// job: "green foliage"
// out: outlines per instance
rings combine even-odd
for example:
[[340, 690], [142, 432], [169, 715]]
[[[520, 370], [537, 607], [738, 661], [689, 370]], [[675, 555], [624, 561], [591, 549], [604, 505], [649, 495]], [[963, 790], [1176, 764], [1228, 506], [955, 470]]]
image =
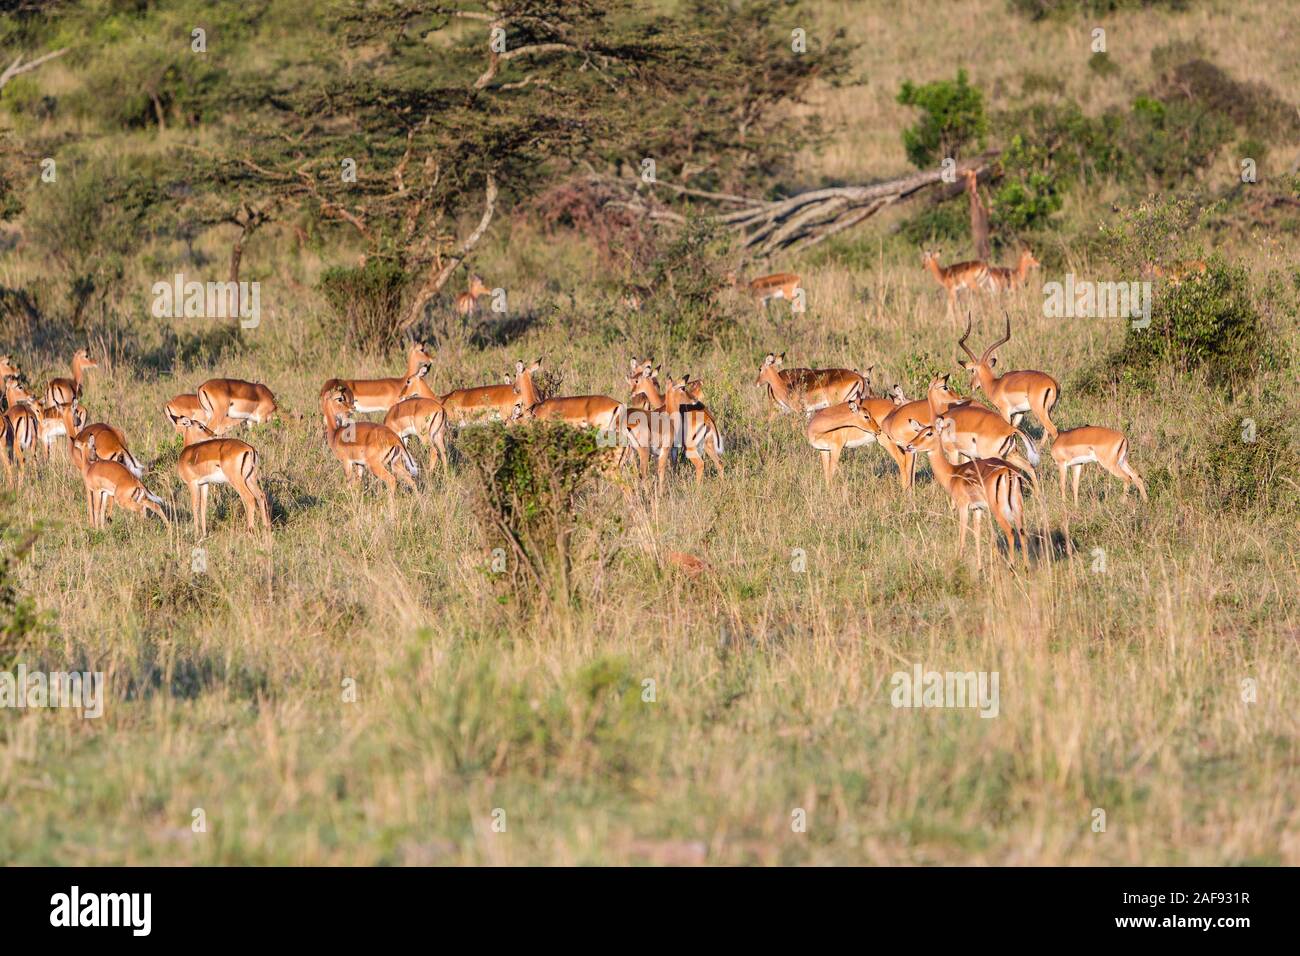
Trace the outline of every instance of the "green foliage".
[[1137, 97], [1124, 128], [1123, 144], [1131, 166], [1136, 170], [1144, 172], [1162, 185], [1173, 186], [1208, 166], [1219, 149], [1233, 138], [1232, 122], [1224, 116], [1184, 100], [1166, 102], [1149, 97]]
[[384, 349], [398, 341], [401, 333], [402, 306], [409, 279], [400, 267], [389, 261], [373, 259], [358, 267], [333, 267], [323, 271], [317, 286], [343, 326], [347, 339], [356, 346], [366, 349]]
[[466, 429], [457, 442], [474, 469], [474, 512], [490, 548], [504, 548], [508, 570], [503, 576], [519, 594], [537, 593], [544, 599], [570, 600], [572, 593], [570, 573], [570, 542], [577, 525], [575, 502], [578, 495], [608, 451], [600, 447], [596, 429], [578, 429], [562, 423], [534, 422], [510, 426], [497, 422]]
[[963, 241], [968, 237], [970, 225], [967, 201], [964, 195], [941, 203], [925, 205], [922, 209], [902, 223], [899, 233], [911, 245], [929, 247], [937, 243]]
[[16, 578], [18, 565], [30, 551], [38, 535], [38, 529], [20, 535], [8, 522], [6, 515], [16, 505], [13, 493], [4, 493], [0, 498], [0, 667], [7, 665], [11, 658], [22, 650], [28, 637], [36, 633], [40, 627], [39, 615], [31, 598], [20, 591]]
[[940, 80], [918, 86], [910, 81], [904, 81], [897, 97], [898, 103], [919, 108], [924, 113], [917, 123], [903, 131], [903, 142], [909, 160], [920, 169], [930, 166], [944, 158], [960, 156], [962, 148], [973, 142], [983, 148], [988, 125], [984, 110], [983, 93], [969, 84], [966, 72], [959, 68], [955, 81]]
[[1152, 8], [1180, 11], [1190, 8], [1191, 0], [1008, 0], [1009, 9], [1035, 20], [1054, 18], [1062, 19], [1080, 15], [1101, 15], [1129, 9]]
[[727, 230], [711, 218], [689, 217], [684, 226], [668, 238], [651, 261], [649, 269], [649, 284], [653, 292], [646, 310], [653, 321], [657, 320], [659, 332], [672, 339], [690, 342], [701, 342], [715, 339], [727, 326], [722, 290], [728, 285], [726, 267], [732, 253], [732, 239]]
[[1214, 508], [1274, 510], [1284, 508], [1294, 511], [1300, 501], [1300, 490], [1294, 482], [1300, 473], [1300, 427], [1294, 414], [1281, 400], [1266, 404], [1242, 407], [1225, 417], [1212, 432], [1212, 442], [1205, 456], [1198, 456], [1193, 465], [1205, 475], [1209, 501]]
[[1175, 43], [1153, 51], [1152, 62], [1161, 72], [1158, 88], [1158, 97], [1167, 102], [1181, 102], [1222, 117], [1254, 138], [1292, 143], [1300, 134], [1300, 113], [1264, 82], [1239, 82], [1218, 66], [1202, 56], [1189, 56], [1191, 51]]

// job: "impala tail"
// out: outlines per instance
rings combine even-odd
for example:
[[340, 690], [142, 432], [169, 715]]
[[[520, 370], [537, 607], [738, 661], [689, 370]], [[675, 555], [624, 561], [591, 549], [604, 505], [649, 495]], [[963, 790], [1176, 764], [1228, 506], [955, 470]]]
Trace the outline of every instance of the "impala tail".
[[1040, 456], [1033, 441], [1026, 433], [1019, 429], [1016, 429], [1016, 434], [1021, 440], [1024, 445], [1026, 452], [1026, 456], [1031, 463], [1036, 467], [1040, 464]]

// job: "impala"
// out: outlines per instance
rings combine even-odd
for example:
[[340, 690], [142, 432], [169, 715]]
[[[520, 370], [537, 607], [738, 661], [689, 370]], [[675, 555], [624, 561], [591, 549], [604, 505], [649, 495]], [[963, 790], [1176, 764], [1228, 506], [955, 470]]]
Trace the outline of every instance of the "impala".
[[753, 299], [760, 312], [771, 299], [781, 299], [791, 302], [791, 312], [797, 314], [806, 312], [806, 303], [801, 284], [801, 277], [793, 273], [780, 273], [761, 276], [747, 282], [741, 279], [734, 273], [729, 273], [728, 278], [732, 285], [740, 288]]
[[[37, 440], [40, 434], [40, 415], [29, 395], [18, 384], [18, 380], [11, 376], [7, 380], [5, 392], [7, 405], [0, 428], [0, 458], [4, 459], [7, 480], [9, 476], [9, 456], [11, 453], [20, 477], [24, 473], [27, 461], [34, 453]], [[27, 397], [15, 399], [14, 394], [21, 394]], [[11, 380], [14, 387], [8, 386]]]
[[974, 511], [977, 566], [982, 568], [981, 550], [979, 545], [981, 513], [987, 509], [1001, 528], [1007, 540], [1009, 558], [1014, 561], [1015, 546], [1018, 539], [1022, 562], [1027, 566], [1028, 561], [1023, 521], [1022, 475], [1006, 462], [999, 459], [977, 459], [958, 465], [951, 464], [948, 455], [953, 423], [947, 417], [937, 416], [929, 426], [914, 421], [916, 436], [906, 449], [911, 454], [920, 451], [928, 452], [936, 481], [943, 486], [959, 516], [958, 551], [963, 554], [969, 513]]
[[987, 291], [995, 292], [1006, 291], [1018, 288], [1026, 282], [1029, 270], [1041, 265], [1028, 248], [1022, 250], [1016, 266], [1012, 268], [992, 266], [987, 267], [982, 282], [982, 287]]
[[963, 173], [969, 198], [972, 241], [975, 246], [977, 256], [982, 260], [987, 260], [990, 254], [989, 237], [989, 215], [987, 207], [980, 198], [978, 187], [978, 173], [972, 169], [967, 169]]
[[781, 411], [801, 411], [806, 415], [830, 406], [852, 400], [860, 400], [866, 395], [866, 380], [859, 371], [839, 368], [816, 369], [798, 368], [782, 370], [785, 354], [768, 353], [761, 366], [755, 384], [766, 387], [768, 395], [774, 404], [769, 412], [769, 420]]
[[[5, 378], [5, 394], [10, 410], [17, 405], [23, 405], [31, 409], [37, 420], [37, 435], [42, 443], [46, 460], [50, 457], [52, 446], [59, 437], [70, 437], [86, 423], [87, 413], [76, 401], [67, 406], [54, 406], [44, 407], [37, 404], [34, 395], [28, 391], [20, 379], [14, 376]], [[71, 409], [71, 432], [64, 412]]]
[[[128, 449], [125, 437], [119, 429], [104, 423], [94, 423], [74, 431], [70, 444], [70, 452], [74, 463], [80, 468], [82, 460], [86, 460], [89, 446], [94, 443], [98, 460], [115, 462], [123, 466], [138, 479], [143, 478], [144, 469]], [[71, 418], [71, 409], [65, 409], [65, 428], [70, 426], [75, 429], [75, 423]]]
[[206, 414], [196, 394], [190, 393], [184, 393], [174, 397], [164, 406], [165, 413], [177, 432], [183, 435], [185, 431], [185, 426], [181, 424], [184, 419], [191, 419], [197, 421], [206, 421]]
[[1128, 461], [1128, 440], [1120, 431], [1096, 426], [1083, 426], [1059, 432], [1051, 449], [1051, 454], [1059, 469], [1061, 496], [1066, 496], [1066, 470], [1072, 470], [1073, 499], [1077, 506], [1081, 473], [1085, 464], [1095, 462], [1123, 481], [1125, 495], [1131, 483], [1137, 488], [1143, 500], [1148, 500], [1144, 482]]
[[703, 482], [704, 463], [701, 450], [711, 459], [720, 475], [725, 473], [721, 457], [724, 452], [723, 439], [710, 412], [696, 397], [702, 393], [702, 383], [690, 381], [689, 375], [685, 375], [681, 380], [675, 382], [669, 377], [668, 390], [665, 396], [665, 409], [671, 418], [676, 432], [674, 441], [684, 449], [686, 456], [695, 466], [697, 485]]
[[450, 423], [457, 427], [478, 419], [488, 417], [504, 421], [511, 420], [514, 406], [523, 402], [536, 403], [537, 395], [531, 376], [541, 368], [541, 358], [528, 365], [521, 361], [516, 362], [516, 375], [514, 384], [482, 386], [453, 390], [440, 398]]
[[1058, 431], [1049, 416], [1060, 396], [1060, 387], [1056, 380], [1044, 372], [1031, 370], [1013, 371], [997, 377], [992, 372], [997, 360], [994, 352], [1011, 338], [1010, 317], [1006, 314], [1006, 329], [1004, 337], [986, 348], [978, 359], [966, 344], [972, 329], [969, 314], [966, 329], [958, 344], [969, 358], [969, 362], [958, 361], [961, 367], [971, 373], [971, 387], [982, 389], [995, 410], [1010, 424], [1018, 426], [1025, 413], [1031, 410], [1049, 436], [1055, 437]]
[[398, 477], [414, 490], [419, 471], [418, 466], [398, 436], [386, 425], [370, 422], [356, 422], [352, 414], [354, 409], [345, 386], [337, 386], [323, 401], [330, 421], [327, 437], [331, 450], [342, 465], [350, 483], [359, 482], [361, 471], [366, 470], [385, 483], [391, 496], [397, 486], [393, 467], [400, 462], [402, 469], [396, 469]]
[[[405, 375], [391, 378], [346, 380], [335, 378], [328, 380], [321, 389], [320, 396], [322, 401], [338, 386], [342, 385], [347, 387], [355, 399], [355, 411], [363, 413], [376, 412], [386, 412], [405, 396], [413, 377], [419, 377], [418, 390], [422, 385], [424, 390], [418, 393], [424, 397], [435, 397], [423, 379], [422, 369], [427, 372], [433, 361], [424, 343], [416, 341], [410, 345]], [[328, 431], [331, 423], [327, 420], [325, 424]]]
[[[666, 407], [666, 400], [658, 385], [658, 370], [649, 359], [642, 363], [632, 360], [633, 373], [627, 382], [633, 395], [627, 404], [627, 428], [637, 455], [640, 474], [643, 479], [648, 477], [649, 455], [653, 450], [657, 457], [657, 483], [662, 487], [676, 431], [672, 417]], [[697, 387], [693, 396], [697, 401], [702, 389]]]
[[199, 539], [206, 537], [207, 511], [210, 485], [230, 484], [242, 500], [249, 531], [256, 529], [256, 519], [260, 517], [268, 533], [271, 526], [268, 500], [259, 483], [260, 456], [252, 446], [241, 440], [217, 436], [206, 424], [194, 419], [184, 419], [180, 423], [184, 429], [183, 446], [177, 465], [178, 474], [189, 490], [195, 527]]
[[951, 315], [956, 304], [957, 293], [961, 291], [972, 292], [985, 287], [989, 270], [987, 263], [979, 260], [967, 261], [944, 267], [939, 264], [939, 252], [927, 251], [923, 255], [923, 265], [946, 290], [948, 302], [948, 314]]
[[936, 410], [940, 413], [965, 400], [947, 387], [947, 381], [945, 376], [937, 389], [933, 384], [925, 399], [906, 401], [900, 386], [894, 385], [892, 396], [893, 409], [879, 422], [882, 434], [895, 448], [898, 453], [894, 460], [899, 464], [901, 485], [905, 489], [910, 489], [914, 483], [915, 475], [916, 455], [906, 450], [917, 434], [916, 424], [929, 425]]
[[78, 464], [86, 491], [91, 528], [102, 528], [108, 523], [110, 510], [114, 504], [123, 509], [141, 515], [155, 514], [167, 525], [171, 525], [162, 507], [162, 499], [149, 492], [134, 474], [118, 462], [99, 459], [95, 439], [92, 435], [87, 441], [84, 457]]
[[450, 467], [446, 444], [446, 414], [442, 403], [434, 398], [415, 396], [404, 399], [393, 406], [386, 415], [382, 423], [402, 440], [414, 436], [425, 442], [429, 448], [429, 468], [432, 473], [440, 457], [444, 467]]
[[21, 377], [21, 368], [10, 354], [0, 355], [0, 383], [11, 377], [17, 378]]
[[809, 442], [814, 449], [821, 453], [826, 487], [831, 488], [840, 457], [844, 449], [860, 447], [877, 440], [880, 433], [879, 427], [870, 414], [857, 401], [851, 400], [819, 411], [809, 421], [807, 435]]
[[471, 274], [469, 284], [469, 291], [458, 294], [455, 304], [457, 313], [462, 316], [468, 316], [478, 312], [478, 300], [481, 296], [490, 294], [492, 290], [487, 286], [479, 275]]
[[87, 349], [80, 349], [74, 354], [71, 365], [73, 374], [71, 379], [65, 378], [55, 378], [48, 383], [44, 398], [44, 406], [51, 407], [71, 404], [81, 396], [85, 370], [98, 368], [98, 364], [90, 358]]
[[1207, 272], [1208, 266], [1204, 260], [1193, 260], [1184, 262], [1177, 262], [1166, 267], [1153, 262], [1145, 263], [1142, 270], [1144, 275], [1166, 279], [1170, 285], [1178, 285], [1189, 278], [1194, 278]]
[[196, 394], [200, 405], [204, 412], [207, 426], [216, 435], [223, 435], [240, 422], [261, 424], [271, 420], [277, 412], [277, 405], [271, 390], [264, 384], [235, 379], [210, 379], [198, 387]]
[[[955, 453], [970, 459], [1003, 459], [1021, 469], [1036, 483], [1035, 467], [1041, 460], [1031, 439], [990, 409], [963, 398], [952, 391], [948, 384], [949, 374], [932, 379], [927, 396], [931, 421], [942, 415], [951, 421], [952, 436], [945, 436]], [[1025, 455], [1021, 455], [1015, 448], [1017, 437], [1024, 443]]]

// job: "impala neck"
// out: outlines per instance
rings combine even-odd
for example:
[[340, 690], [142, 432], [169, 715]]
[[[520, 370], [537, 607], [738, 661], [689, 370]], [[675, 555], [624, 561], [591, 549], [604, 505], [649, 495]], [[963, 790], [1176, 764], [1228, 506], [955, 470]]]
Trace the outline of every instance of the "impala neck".
[[652, 378], [647, 376], [639, 380], [634, 394], [640, 393], [644, 395], [651, 406], [656, 409], [664, 407], [666, 402], [664, 397], [655, 384]]
[[976, 366], [974, 370], [978, 383], [987, 396], [992, 397], [998, 377], [994, 375], [988, 361], [981, 361]]
[[417, 373], [421, 365], [429, 361], [426, 357], [422, 357], [413, 351], [408, 357], [408, 363], [406, 375], [408, 380]]
[[775, 397], [783, 404], [789, 405], [790, 395], [790, 389], [787, 383], [774, 366], [770, 366], [763, 370], [760, 380], [767, 384]]
[[925, 264], [928, 270], [934, 275], [936, 279], [942, 283], [946, 280], [945, 270], [940, 266], [935, 258], [932, 257], [925, 260]]
[[539, 397], [532, 380], [532, 372], [526, 369], [518, 374], [515, 383], [523, 410], [526, 412], [534, 406], [539, 403]]

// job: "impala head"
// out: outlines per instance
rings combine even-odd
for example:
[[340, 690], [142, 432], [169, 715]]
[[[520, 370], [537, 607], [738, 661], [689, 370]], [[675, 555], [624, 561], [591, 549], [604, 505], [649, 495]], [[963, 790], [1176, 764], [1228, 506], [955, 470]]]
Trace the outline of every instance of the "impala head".
[[183, 444], [187, 446], [203, 441], [219, 437], [203, 422], [191, 417], [179, 416], [173, 421], [177, 428], [181, 430], [183, 437]]
[[850, 414], [851, 422], [859, 427], [876, 435], [880, 433], [879, 428], [872, 417], [868, 413], [865, 408], [861, 407], [858, 401], [854, 400], [850, 400], [847, 404]]
[[915, 433], [913, 439], [902, 449], [909, 454], [918, 451], [928, 452], [933, 451], [942, 451], [941, 442], [945, 432], [949, 432], [955, 425], [952, 420], [938, 415], [930, 425], [923, 425], [914, 419], [909, 418], [909, 424]]
[[1030, 268], [1038, 267], [1042, 264], [1036, 258], [1030, 249], [1026, 247], [1022, 250], [1019, 261], [1020, 267], [1026, 271]]
[[10, 376], [19, 376], [21, 373], [21, 369], [17, 362], [8, 354], [0, 355], [0, 378], [7, 378]]
[[72, 363], [74, 368], [79, 367], [83, 370], [98, 368], [98, 363], [90, 358], [88, 350], [83, 348], [78, 350], [74, 355]]
[[923, 267], [928, 267], [932, 262], [936, 265], [939, 265], [940, 253], [938, 250], [924, 250], [922, 259]]
[[469, 294], [476, 297], [490, 293], [491, 289], [486, 285], [482, 277], [477, 274], [471, 274], [469, 278]]
[[971, 373], [971, 389], [982, 387], [981, 375], [990, 375], [997, 362], [995, 351], [1011, 339], [1011, 331], [1009, 314], [1004, 312], [1006, 320], [1005, 334], [1002, 338], [988, 346], [978, 358], [969, 348], [966, 343], [971, 331], [971, 321], [969, 312], [965, 332], [958, 343], [969, 358], [969, 362], [958, 359], [958, 364], [965, 370]]
[[894, 384], [889, 392], [889, 396], [895, 405], [900, 406], [907, 402], [904, 392], [900, 384]]
[[22, 402], [34, 402], [34, 397], [27, 388], [25, 383], [17, 373], [4, 375], [4, 392], [10, 405]]
[[784, 352], [779, 355], [772, 353], [767, 354], [759, 370], [758, 376], [755, 382], [756, 386], [762, 384], [766, 375], [773, 374], [779, 371], [783, 364], [785, 356]]
[[408, 361], [411, 365], [418, 363], [431, 365], [434, 361], [432, 356], [430, 355], [426, 343], [419, 341], [413, 341], [408, 354]]

